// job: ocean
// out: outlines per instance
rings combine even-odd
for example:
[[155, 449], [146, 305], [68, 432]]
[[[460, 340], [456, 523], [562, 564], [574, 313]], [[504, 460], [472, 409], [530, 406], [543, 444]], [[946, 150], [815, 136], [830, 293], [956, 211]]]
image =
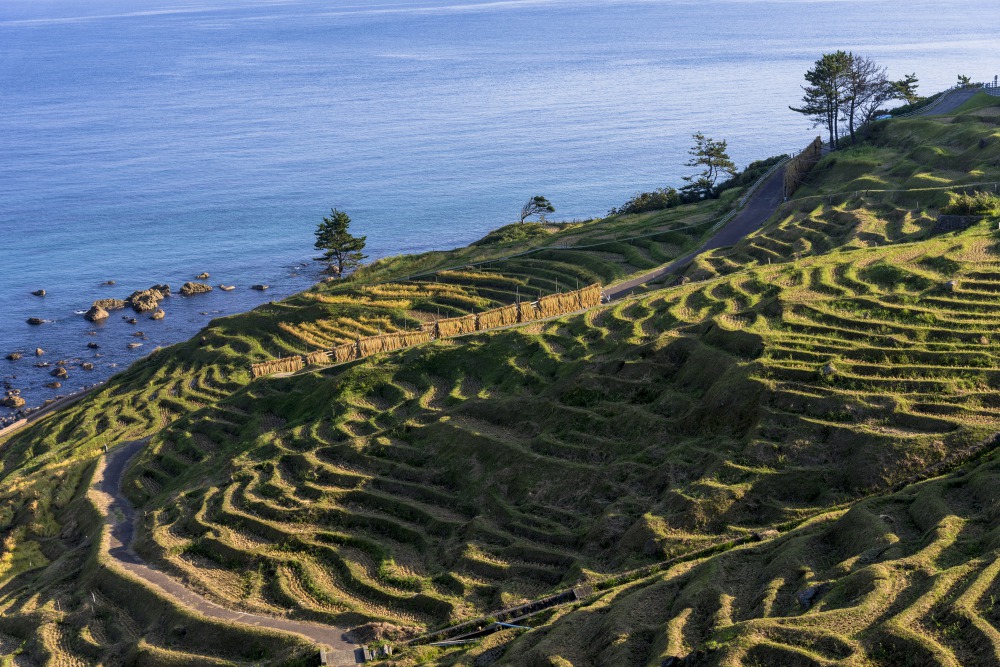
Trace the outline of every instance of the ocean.
[[[737, 164], [799, 149], [820, 131], [787, 107], [799, 101], [804, 72], [823, 52], [842, 48], [874, 57], [896, 78], [915, 71], [925, 94], [949, 87], [960, 73], [985, 81], [1000, 71], [996, 34], [1000, 13], [996, 0], [945, 1], [825, 0], [590, 1], [586, 0], [411, 0], [355, 2], [191, 0], [117, 1], [5, 0], [0, 5], [0, 383], [20, 389], [30, 406], [105, 379], [156, 347], [191, 337], [213, 317], [239, 312], [305, 288], [317, 279], [312, 230], [332, 206], [348, 212], [373, 257], [461, 246], [514, 219], [524, 199], [542, 193], [554, 203], [558, 220], [597, 217], [641, 190], [680, 184], [694, 131], [725, 140]], [[98, 327], [80, 317], [95, 298], [119, 297], [164, 281], [175, 289], [205, 270], [212, 285], [235, 283], [237, 290], [165, 301], [166, 319], [128, 324], [117, 313]], [[35, 363], [94, 362], [93, 372], [73, 366], [61, 389], [48, 388], [50, 368]], [[267, 293], [249, 290], [253, 283], [271, 284]], [[26, 355], [16, 362], [1, 358], [17, 350]], [[25, 324], [30, 316], [47, 320], [40, 327]]]

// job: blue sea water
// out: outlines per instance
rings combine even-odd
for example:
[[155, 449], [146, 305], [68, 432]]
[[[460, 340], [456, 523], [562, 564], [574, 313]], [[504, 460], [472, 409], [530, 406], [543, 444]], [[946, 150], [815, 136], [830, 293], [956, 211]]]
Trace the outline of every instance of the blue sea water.
[[[558, 220], [599, 216], [637, 191], [679, 183], [693, 131], [727, 139], [738, 164], [803, 147], [817, 132], [787, 105], [798, 102], [803, 73], [823, 51], [845, 48], [877, 58], [895, 78], [915, 71], [926, 93], [949, 87], [960, 72], [984, 81], [1000, 71], [997, 37], [1000, 5], [993, 0], [944, 1], [848, 0], [617, 0], [379, 0], [350, 2], [194, 0], [4, 0], [0, 5], [0, 356], [19, 349], [30, 354], [15, 363], [0, 359], [0, 378], [21, 389], [31, 405], [106, 377], [156, 346], [186, 339], [217, 314], [238, 312], [305, 287], [317, 278], [310, 264], [313, 228], [330, 206], [348, 211], [374, 257], [462, 245], [511, 220], [526, 197], [541, 193], [553, 200]], [[92, 300], [168, 282], [175, 288], [201, 271], [238, 290], [165, 302], [166, 320], [128, 325], [117, 314], [98, 328], [79, 317]], [[32, 353], [40, 345], [47, 359], [92, 360], [92, 373], [72, 368], [61, 390], [45, 389], [49, 369], [35, 368]], [[147, 334], [141, 349], [125, 350], [137, 328]], [[273, 285], [264, 295], [247, 288], [259, 281]], [[36, 328], [24, 323], [29, 316], [51, 321]]]

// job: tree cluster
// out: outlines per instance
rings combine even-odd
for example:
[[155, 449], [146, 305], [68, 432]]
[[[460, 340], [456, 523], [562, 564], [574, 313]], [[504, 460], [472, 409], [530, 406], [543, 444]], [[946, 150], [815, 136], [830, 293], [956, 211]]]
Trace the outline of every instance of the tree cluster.
[[894, 100], [903, 100], [911, 104], [919, 99], [916, 91], [918, 80], [913, 73], [896, 82], [886, 76], [886, 69], [870, 58], [841, 50], [834, 53], [824, 54], [805, 75], [808, 85], [803, 86], [804, 94], [801, 107], [789, 107], [794, 111], [801, 113], [813, 119], [815, 124], [825, 126], [828, 130], [830, 146], [837, 147], [842, 125], [847, 127], [852, 143], [856, 143], [858, 130], [873, 120], [885, 103]]

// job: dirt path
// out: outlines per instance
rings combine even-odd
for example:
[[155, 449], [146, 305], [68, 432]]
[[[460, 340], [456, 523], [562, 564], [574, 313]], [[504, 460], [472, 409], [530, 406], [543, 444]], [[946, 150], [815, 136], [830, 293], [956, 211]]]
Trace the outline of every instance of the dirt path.
[[611, 301], [627, 296], [640, 286], [669, 274], [678, 273], [692, 262], [696, 256], [708, 250], [732, 245], [761, 227], [764, 222], [772, 216], [783, 200], [783, 189], [784, 169], [778, 169], [756, 191], [741, 211], [698, 249], [666, 265], [625, 282], [609, 286], [603, 290]]
[[186, 588], [180, 581], [146, 564], [130, 547], [135, 535], [136, 513], [130, 502], [122, 495], [120, 486], [125, 471], [132, 459], [143, 449], [149, 440], [138, 440], [118, 446], [107, 455], [95, 473], [91, 489], [101, 496], [107, 509], [105, 520], [110, 532], [108, 555], [124, 569], [159, 589], [165, 594], [206, 617], [302, 635], [327, 648], [327, 664], [341, 666], [353, 665], [363, 661], [360, 648], [346, 639], [344, 630], [331, 626], [240, 612], [223, 607]]

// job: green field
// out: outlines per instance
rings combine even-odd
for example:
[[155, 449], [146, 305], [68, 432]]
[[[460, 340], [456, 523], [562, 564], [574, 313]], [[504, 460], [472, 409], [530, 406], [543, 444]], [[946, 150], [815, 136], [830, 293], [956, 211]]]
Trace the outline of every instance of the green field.
[[[107, 564], [97, 544], [99, 513], [85, 491], [102, 448], [149, 436], [150, 444], [126, 479], [125, 490], [144, 517], [136, 546], [143, 558], [228, 608], [355, 627], [396, 640], [397, 664], [656, 665], [669, 656], [688, 656], [689, 665], [892, 665], [903, 652], [916, 664], [995, 664], [1000, 628], [993, 609], [995, 540], [993, 436], [998, 430], [1000, 242], [992, 217], [957, 232], [932, 233], [956, 186], [1000, 181], [998, 106], [973, 106], [954, 117], [883, 122], [866, 144], [824, 157], [804, 187], [756, 235], [697, 259], [685, 281], [577, 315], [449, 340], [287, 377], [249, 381], [250, 362], [322, 349], [374, 333], [414, 329], [424, 322], [640, 274], [693, 250], [736, 197], [658, 212], [571, 225], [508, 227], [465, 249], [382, 260], [343, 282], [324, 283], [287, 300], [213, 322], [191, 341], [153, 353], [92, 395], [0, 443], [0, 652], [51, 664], [292, 664], [311, 655], [302, 640], [201, 619]], [[399, 640], [583, 584], [601, 591], [592, 599], [535, 616], [527, 633], [506, 632], [458, 649], [402, 646]]]

